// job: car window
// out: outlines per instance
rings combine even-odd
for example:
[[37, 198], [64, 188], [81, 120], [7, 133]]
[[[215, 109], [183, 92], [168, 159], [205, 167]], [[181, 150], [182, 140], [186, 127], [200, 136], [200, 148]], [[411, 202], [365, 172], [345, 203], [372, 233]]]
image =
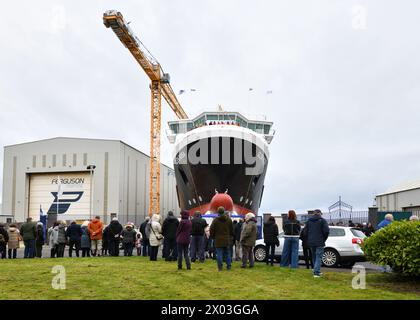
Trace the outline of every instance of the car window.
[[353, 235], [359, 238], [365, 238], [366, 236], [363, 232], [357, 229], [351, 228], [353, 229], [350, 229]]
[[336, 237], [345, 236], [345, 230], [340, 228], [330, 228], [329, 236], [332, 237]]

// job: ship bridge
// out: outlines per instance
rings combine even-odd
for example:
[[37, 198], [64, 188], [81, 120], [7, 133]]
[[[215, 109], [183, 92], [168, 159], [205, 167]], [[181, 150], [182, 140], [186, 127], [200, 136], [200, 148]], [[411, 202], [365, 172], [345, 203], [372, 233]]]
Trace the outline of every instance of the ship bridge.
[[204, 126], [231, 125], [246, 128], [264, 136], [267, 142], [271, 143], [276, 130], [272, 129], [273, 122], [262, 120], [251, 120], [237, 112], [216, 111], [214, 112], [204, 112], [192, 119], [182, 119], [175, 121], [169, 121], [169, 130], [167, 130], [167, 135], [170, 143], [174, 143], [177, 135], [186, 133], [193, 130]]

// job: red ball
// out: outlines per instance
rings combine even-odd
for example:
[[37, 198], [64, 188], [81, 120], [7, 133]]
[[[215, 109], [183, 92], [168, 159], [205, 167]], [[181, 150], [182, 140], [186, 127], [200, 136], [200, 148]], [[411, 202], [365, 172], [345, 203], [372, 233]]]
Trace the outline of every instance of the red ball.
[[227, 194], [223, 193], [219, 193], [214, 195], [210, 203], [210, 210], [212, 213], [216, 213], [218, 208], [221, 206], [224, 207], [225, 211], [233, 211], [233, 201], [231, 197]]

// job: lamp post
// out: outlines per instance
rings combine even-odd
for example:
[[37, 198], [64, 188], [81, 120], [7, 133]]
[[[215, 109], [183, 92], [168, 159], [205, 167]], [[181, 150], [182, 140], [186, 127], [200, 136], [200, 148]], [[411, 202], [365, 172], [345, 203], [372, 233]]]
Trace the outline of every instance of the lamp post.
[[97, 167], [94, 165], [89, 165], [88, 167], [87, 165], [87, 170], [91, 171], [90, 172], [90, 212], [89, 214], [90, 218], [90, 222], [92, 219], [93, 201], [93, 175], [94, 169]]

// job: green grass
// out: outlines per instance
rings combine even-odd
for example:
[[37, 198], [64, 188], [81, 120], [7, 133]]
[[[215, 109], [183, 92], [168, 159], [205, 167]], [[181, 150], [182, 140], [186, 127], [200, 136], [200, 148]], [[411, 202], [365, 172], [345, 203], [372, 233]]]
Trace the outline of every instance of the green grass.
[[[326, 270], [324, 278], [314, 279], [310, 271], [305, 269], [294, 270], [281, 268], [277, 266], [269, 267], [264, 264], [258, 264], [252, 269], [239, 269], [239, 263], [235, 262], [231, 271], [218, 272], [215, 261], [209, 260], [202, 264], [194, 263], [191, 271], [184, 270], [178, 271], [176, 262], [167, 262], [160, 260], [153, 262], [144, 257], [100, 257], [96, 258], [27, 259], [0, 260], [0, 299], [80, 299], [84, 300], [101, 299], [210, 299], [214, 300], [233, 299], [372, 299], [420, 299], [420, 284], [412, 280], [402, 280], [390, 274], [367, 274], [366, 289], [353, 289], [351, 283], [354, 275], [350, 272], [335, 272]], [[51, 272], [54, 265], [63, 265], [66, 271], [66, 290], [54, 290], [51, 285], [52, 279], [55, 275]]]

